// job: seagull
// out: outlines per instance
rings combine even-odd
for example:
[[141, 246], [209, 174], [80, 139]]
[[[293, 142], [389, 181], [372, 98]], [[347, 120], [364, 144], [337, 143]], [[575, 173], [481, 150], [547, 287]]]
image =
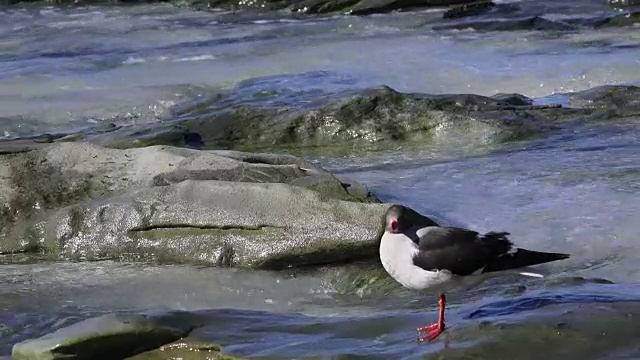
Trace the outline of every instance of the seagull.
[[509, 232], [490, 232], [482, 234], [472, 230], [456, 227], [445, 227], [407, 207], [400, 205], [392, 205], [387, 211], [385, 217], [386, 224], [379, 248], [380, 260], [386, 272], [404, 287], [415, 290], [428, 290], [438, 294], [439, 312], [438, 322], [416, 329], [421, 333], [427, 333], [417, 338], [419, 342], [435, 340], [445, 329], [445, 320], [446, 292], [456, 289], [468, 289], [493, 276], [515, 273], [521, 275], [535, 277], [543, 277], [543, 275], [526, 268], [530, 266], [570, 258], [568, 254], [533, 251], [515, 247], [508, 238]]

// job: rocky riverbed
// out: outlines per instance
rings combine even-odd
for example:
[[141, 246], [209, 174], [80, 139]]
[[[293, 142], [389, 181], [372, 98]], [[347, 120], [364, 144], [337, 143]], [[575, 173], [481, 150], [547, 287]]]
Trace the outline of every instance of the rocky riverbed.
[[[637, 284], [640, 142], [637, 8], [633, 2], [432, 1], [295, 1], [232, 2], [197, 1], [150, 4], [77, 2], [61, 6], [38, 2], [0, 6], [0, 87], [0, 358], [30, 359], [79, 358], [131, 359], [340, 358], [397, 359], [430, 358], [597, 359], [638, 357], [640, 294]], [[440, 223], [511, 232], [514, 241], [528, 248], [571, 253], [570, 260], [541, 266], [545, 279], [500, 278], [465, 293], [449, 294], [448, 330], [439, 342], [417, 345], [414, 328], [434, 320], [436, 301], [431, 294], [404, 290], [381, 269], [376, 255], [384, 211], [392, 203], [402, 203]]]

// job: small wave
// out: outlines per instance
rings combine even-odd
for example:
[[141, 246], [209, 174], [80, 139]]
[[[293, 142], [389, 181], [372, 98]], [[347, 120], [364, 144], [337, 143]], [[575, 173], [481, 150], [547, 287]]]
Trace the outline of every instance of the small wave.
[[501, 316], [509, 315], [526, 311], [534, 310], [553, 305], [570, 304], [609, 303], [636, 302], [640, 301], [640, 299], [636, 294], [620, 293], [620, 290], [616, 293], [613, 289], [620, 289], [620, 287], [612, 284], [602, 284], [599, 286], [606, 287], [608, 291], [596, 293], [597, 292], [575, 292], [575, 287], [572, 291], [568, 291], [561, 293], [553, 293], [546, 291], [534, 295], [524, 296], [514, 299], [507, 299], [495, 301], [481, 306], [475, 309], [465, 316], [469, 319], [477, 319], [486, 317]]
[[191, 62], [196, 61], [213, 60], [217, 58], [211, 54], [202, 54], [204, 55], [199, 55], [183, 57], [172, 59], [167, 56], [160, 56], [154, 59], [146, 59], [142, 57], [136, 56], [130, 56], [121, 63], [124, 65], [128, 65], [144, 63], [153, 62], [162, 62], [166, 61], [177, 62]]
[[213, 55], [209, 54], [202, 54], [204, 55], [199, 55], [181, 58], [179, 58], [172, 61], [176, 62], [197, 61], [208, 60], [213, 60], [217, 58]]
[[301, 22], [301, 20], [293, 19], [262, 19], [260, 20], [256, 20], [252, 21], [252, 23], [257, 24], [263, 24], [282, 23], [296, 23]]
[[146, 62], [146, 60], [140, 57], [131, 56], [122, 62], [124, 63], [122, 64], [133, 64], [142, 63]]

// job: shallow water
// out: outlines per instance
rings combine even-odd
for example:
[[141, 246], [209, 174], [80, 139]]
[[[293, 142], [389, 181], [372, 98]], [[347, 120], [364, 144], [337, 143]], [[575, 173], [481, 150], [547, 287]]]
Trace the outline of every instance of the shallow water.
[[[465, 149], [464, 144], [448, 143], [430, 147], [402, 146], [366, 155], [314, 158], [327, 168], [366, 183], [383, 201], [398, 202], [481, 231], [506, 230], [521, 246], [572, 253], [571, 259], [541, 267], [549, 274], [547, 280], [509, 278], [487, 283], [468, 293], [451, 295], [447, 335], [433, 344], [416, 345], [414, 327], [434, 321], [436, 301], [432, 295], [410, 292], [398, 287], [390, 294], [337, 287], [342, 271], [334, 270], [300, 274], [243, 271], [146, 264], [24, 262], [4, 257], [0, 279], [0, 356], [7, 355], [15, 342], [45, 333], [85, 317], [112, 311], [196, 310], [208, 323], [196, 334], [220, 342], [235, 354], [282, 358], [386, 358], [392, 359], [439, 358], [511, 358], [616, 359], [640, 357], [640, 331], [636, 324], [640, 314], [638, 222], [640, 207], [640, 120], [631, 118], [622, 123], [577, 126], [549, 138], [516, 143], [497, 149]], [[363, 17], [293, 18], [280, 15], [254, 20], [223, 14], [200, 13], [161, 5], [146, 5], [137, 7], [68, 9], [33, 7], [0, 8], [0, 139], [91, 126], [104, 121], [126, 123], [151, 122], [170, 116], [171, 106], [259, 76], [294, 75], [245, 82], [249, 94], [276, 87], [286, 100], [303, 102], [325, 92], [384, 84], [401, 91], [436, 93], [470, 92], [489, 95], [499, 92], [517, 92], [541, 98], [560, 92], [586, 89], [597, 85], [640, 82], [639, 27], [563, 33], [435, 31], [430, 27], [443, 13], [433, 11]], [[561, 3], [520, 3], [553, 18], [612, 11], [599, 2], [577, 1]], [[580, 281], [577, 277], [614, 281]]]
[[[468, 92], [489, 95], [498, 92], [519, 92], [531, 97], [545, 96], [557, 92], [580, 90], [603, 84], [640, 82], [638, 50], [640, 27], [564, 32], [517, 31], [513, 32], [436, 31], [432, 28], [441, 22], [442, 10], [363, 17], [334, 17], [298, 19], [279, 14], [255, 20], [224, 13], [200, 13], [164, 5], [147, 5], [131, 7], [98, 8], [13, 7], [0, 9], [0, 91], [0, 138], [93, 125], [102, 121], [129, 123], [156, 121], [170, 115], [169, 108], [180, 101], [232, 86], [243, 80], [262, 76], [299, 74], [324, 70], [325, 76], [305, 77], [303, 83], [293, 84], [291, 89], [332, 91], [385, 84], [398, 90], [432, 93], [453, 93]], [[566, 5], [553, 2], [519, 3], [531, 16], [542, 12], [550, 19], [571, 16], [593, 16], [613, 10], [603, 3], [575, 0]]]

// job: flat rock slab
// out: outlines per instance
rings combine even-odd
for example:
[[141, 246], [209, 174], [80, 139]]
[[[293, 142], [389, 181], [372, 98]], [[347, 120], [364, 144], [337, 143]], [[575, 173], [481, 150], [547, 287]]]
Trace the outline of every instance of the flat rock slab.
[[12, 360], [42, 360], [65, 359], [108, 360], [123, 359], [161, 346], [186, 336], [191, 329], [185, 328], [178, 328], [158, 323], [151, 317], [139, 315], [117, 315], [113, 314], [89, 319], [55, 331], [39, 338], [22, 342], [14, 345], [12, 352]]
[[230, 151], [204, 151], [166, 146], [126, 149], [113, 149], [85, 143], [54, 143], [33, 151], [0, 156], [0, 253], [37, 251], [51, 256], [81, 260], [112, 259], [142, 260], [275, 269], [295, 266], [328, 264], [375, 256], [379, 238], [382, 232], [382, 217], [387, 208], [361, 184], [347, 178], [333, 176], [330, 172], [294, 156]]
[[130, 192], [118, 197], [111, 197], [105, 201], [92, 201], [65, 208], [54, 214], [41, 227], [45, 248], [62, 253], [65, 257], [89, 259], [112, 258], [129, 260], [142, 257], [168, 262], [203, 263], [224, 266], [276, 269], [307, 265], [317, 265], [375, 257], [379, 237], [382, 233], [383, 216], [389, 205], [360, 203], [324, 198], [315, 191], [283, 184], [266, 184], [187, 180], [177, 184]]

